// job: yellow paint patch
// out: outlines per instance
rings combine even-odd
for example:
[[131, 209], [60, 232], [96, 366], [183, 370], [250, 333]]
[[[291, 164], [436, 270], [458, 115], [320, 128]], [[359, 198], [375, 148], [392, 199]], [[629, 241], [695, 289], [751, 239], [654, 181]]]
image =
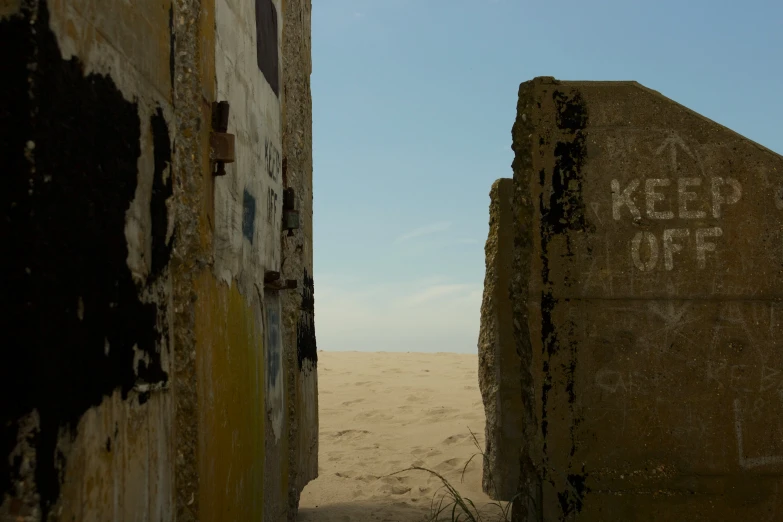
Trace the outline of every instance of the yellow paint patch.
[[199, 492], [200, 520], [204, 522], [220, 522], [228, 520], [263, 520], [264, 424], [265, 415], [264, 396], [263, 335], [259, 300], [247, 301], [234, 284], [230, 287], [219, 281], [208, 271], [201, 274], [196, 283], [197, 300], [195, 324], [197, 369], [199, 388]]

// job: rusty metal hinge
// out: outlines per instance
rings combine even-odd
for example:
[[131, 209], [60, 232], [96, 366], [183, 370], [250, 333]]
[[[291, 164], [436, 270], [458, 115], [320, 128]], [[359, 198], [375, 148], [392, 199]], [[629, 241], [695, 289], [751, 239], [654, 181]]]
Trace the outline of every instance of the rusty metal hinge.
[[210, 158], [215, 165], [213, 173], [216, 176], [221, 176], [226, 174], [225, 167], [225, 163], [231, 163], [235, 161], [235, 135], [227, 133], [230, 104], [226, 101], [213, 102], [212, 107], [212, 132], [210, 135]]
[[285, 188], [283, 194], [283, 229], [288, 231], [288, 236], [293, 236], [293, 230], [299, 229], [300, 226], [299, 213], [296, 209], [296, 203], [295, 190], [292, 188]]
[[280, 290], [297, 289], [297, 280], [281, 280], [280, 278], [281, 274], [276, 271], [265, 271], [264, 282], [264, 288], [270, 290]]

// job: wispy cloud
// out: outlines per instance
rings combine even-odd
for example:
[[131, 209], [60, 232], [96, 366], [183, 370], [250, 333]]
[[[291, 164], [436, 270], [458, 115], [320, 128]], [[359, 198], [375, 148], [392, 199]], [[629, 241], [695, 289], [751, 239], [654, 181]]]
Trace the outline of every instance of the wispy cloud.
[[412, 351], [430, 351], [475, 352], [478, 335], [482, 288], [482, 284], [448, 281], [445, 277], [435, 276], [391, 284], [354, 281], [351, 285], [328, 283], [316, 276], [316, 319], [319, 348], [329, 350]]
[[440, 284], [433, 285], [418, 291], [408, 296], [404, 300], [405, 303], [413, 305], [421, 304], [448, 297], [449, 296], [455, 296], [464, 295], [464, 292], [471, 289], [473, 285], [463, 284]]
[[448, 230], [451, 226], [451, 222], [447, 222], [438, 222], [414, 229], [398, 237], [395, 241], [395, 243], [399, 243], [411, 240], [412, 239], [442, 232]]

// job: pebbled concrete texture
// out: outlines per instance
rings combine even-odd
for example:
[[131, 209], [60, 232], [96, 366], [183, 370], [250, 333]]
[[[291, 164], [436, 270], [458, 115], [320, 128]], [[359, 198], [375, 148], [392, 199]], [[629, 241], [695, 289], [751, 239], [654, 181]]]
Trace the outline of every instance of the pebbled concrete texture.
[[313, 168], [312, 145], [312, 97], [310, 87], [311, 63], [311, 19], [312, 5], [310, 0], [285, 0], [283, 12], [282, 51], [282, 183], [294, 191], [296, 210], [299, 214], [300, 229], [291, 235], [284, 233], [281, 237], [281, 250], [284, 261], [281, 267], [281, 278], [298, 280], [298, 290], [281, 295], [282, 327], [287, 405], [288, 439], [288, 521], [295, 521], [301, 492], [307, 483], [318, 476], [319, 423], [316, 331], [314, 314], [315, 282], [313, 278]]
[[[783, 384], [780, 310], [783, 246], [783, 160], [780, 156], [634, 82], [561, 82], [548, 77], [521, 84], [516, 123], [513, 128], [515, 233], [511, 293], [514, 334], [522, 361], [520, 410], [526, 435], [506, 451], [521, 451], [514, 519], [556, 521], [779, 520], [783, 515], [783, 424]], [[490, 472], [508, 473], [496, 464]], [[488, 412], [488, 433], [494, 429]]]
[[479, 362], [479, 383], [487, 419], [485, 431], [486, 446], [482, 482], [483, 490], [497, 499], [511, 500], [516, 493], [519, 480], [520, 441], [525, 437], [521, 412], [525, 410], [522, 401], [521, 382], [519, 376], [522, 370], [521, 357], [514, 342], [513, 319], [511, 308], [511, 280], [513, 263], [514, 222], [513, 209], [514, 187], [512, 179], [499, 179], [493, 185], [490, 193], [489, 222], [489, 235], [485, 246], [486, 272], [481, 311], [481, 325], [478, 344]]

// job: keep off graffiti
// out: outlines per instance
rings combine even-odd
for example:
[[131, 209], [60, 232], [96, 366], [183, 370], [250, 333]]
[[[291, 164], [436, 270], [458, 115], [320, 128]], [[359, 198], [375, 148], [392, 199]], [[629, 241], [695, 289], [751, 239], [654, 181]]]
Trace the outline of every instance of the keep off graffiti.
[[[693, 220], [720, 219], [725, 207], [735, 204], [742, 198], [742, 186], [736, 179], [725, 177], [680, 177], [675, 179], [663, 177], [659, 178], [635, 178], [622, 185], [618, 179], [611, 179], [612, 215], [615, 222], [628, 217], [640, 223], [644, 215], [648, 220], [663, 221], [678, 219], [682, 221]], [[639, 271], [648, 272], [661, 265], [668, 271], [674, 270], [678, 256], [689, 256], [696, 261], [698, 268], [703, 269], [707, 266], [708, 255], [714, 253], [723, 235], [723, 229], [719, 226], [705, 226], [700, 223], [690, 227], [665, 228], [660, 236], [648, 231], [638, 231], [630, 241], [631, 257], [634, 265]], [[677, 133], [671, 133], [656, 151], [656, 155], [668, 153], [673, 173], [678, 171], [678, 154], [687, 156], [696, 162], [697, 158]], [[637, 206], [637, 199], [642, 199], [643, 205]]]
[[[738, 202], [742, 194], [742, 188], [739, 182], [733, 178], [711, 177], [705, 185], [701, 177], [680, 177], [675, 182], [670, 178], [632, 179], [623, 187], [617, 179], [611, 181], [613, 219], [618, 221], [629, 215], [634, 221], [640, 221], [643, 215], [650, 220], [664, 221], [678, 218], [682, 220], [702, 220], [708, 217], [708, 211], [695, 209], [700, 201], [703, 209], [706, 197], [712, 219], [720, 219], [724, 207]], [[661, 263], [669, 271], [674, 269], [677, 254], [688, 255], [685, 251], [686, 243], [693, 247], [690, 255], [694, 256], [699, 268], [705, 268], [708, 254], [714, 252], [723, 231], [720, 226], [704, 227], [665, 228], [660, 238], [651, 231], [638, 231], [631, 240], [631, 254], [634, 265], [641, 271], [651, 271]], [[641, 209], [636, 203], [636, 194], [643, 191], [643, 205]], [[667, 200], [675, 205], [668, 205], [669, 210], [662, 210]]]

